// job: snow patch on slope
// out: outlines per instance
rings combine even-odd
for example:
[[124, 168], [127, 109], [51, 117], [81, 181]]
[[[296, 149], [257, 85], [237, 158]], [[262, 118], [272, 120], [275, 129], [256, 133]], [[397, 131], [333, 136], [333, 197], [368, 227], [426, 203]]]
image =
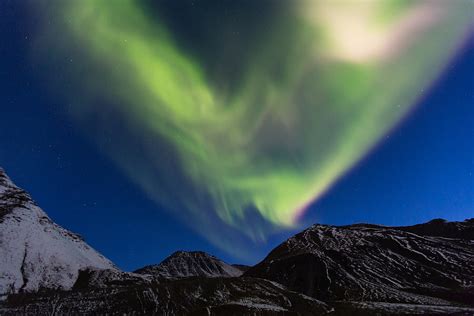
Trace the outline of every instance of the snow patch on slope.
[[101, 269], [116, 269], [115, 265], [84, 242], [80, 236], [69, 231], [56, 224], [40, 209], [26, 192], [15, 186], [0, 167], [0, 297], [11, 293], [37, 291], [42, 288], [70, 289], [76, 280], [80, 269], [90, 267]]

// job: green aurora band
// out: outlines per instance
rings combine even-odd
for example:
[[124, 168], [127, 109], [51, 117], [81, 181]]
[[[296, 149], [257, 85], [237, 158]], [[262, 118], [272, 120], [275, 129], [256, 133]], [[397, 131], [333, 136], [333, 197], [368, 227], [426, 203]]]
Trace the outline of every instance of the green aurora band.
[[437, 1], [382, 0], [378, 1], [274, 1], [271, 10], [258, 16], [253, 24], [238, 37], [238, 30], [245, 22], [222, 22], [222, 30], [203, 28], [210, 54], [205, 58], [199, 48], [192, 49], [160, 10], [143, 1], [123, 0], [80, 0], [74, 1], [44, 1], [35, 5], [44, 22], [38, 34], [37, 52], [43, 52], [42, 65], [48, 65], [61, 79], [54, 89], [64, 91], [72, 113], [105, 152], [152, 198], [175, 212], [217, 245], [224, 247], [228, 241], [216, 232], [234, 229], [255, 240], [264, 240], [269, 233], [295, 226], [308, 203], [316, 200], [342, 175], [358, 162], [412, 107], [439, 74], [471, 28], [473, 3], [467, 0]]

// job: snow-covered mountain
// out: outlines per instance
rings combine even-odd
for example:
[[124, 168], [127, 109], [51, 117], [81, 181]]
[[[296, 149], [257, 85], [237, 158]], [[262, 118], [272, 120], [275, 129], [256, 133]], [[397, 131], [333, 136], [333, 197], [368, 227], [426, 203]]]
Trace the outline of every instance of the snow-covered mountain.
[[13, 184], [0, 168], [0, 290], [4, 300], [0, 300], [0, 314], [4, 315], [101, 314], [168, 315], [194, 314], [199, 315], [280, 315], [284, 313], [307, 315], [324, 315], [332, 310], [328, 305], [313, 298], [291, 291], [271, 281], [249, 278], [235, 278], [243, 272], [204, 252], [177, 252], [158, 265], [143, 268], [140, 273], [123, 272], [84, 242], [79, 235], [70, 232], [56, 224], [38, 207], [27, 193]]
[[32, 200], [27, 193], [14, 185], [0, 168], [0, 292], [4, 300], [0, 300], [0, 315], [77, 315], [117, 314], [138, 315], [290, 315], [419, 315], [474, 315], [474, 219], [461, 222], [448, 222], [439, 219], [420, 225], [397, 227], [389, 227], [367, 224], [340, 226], [315, 225], [285, 241], [254, 267], [230, 265], [204, 252], [176, 252], [157, 265], [150, 265], [131, 273], [121, 271], [76, 235], [55, 224]]
[[[474, 240], [469, 239], [469, 233], [474, 226], [473, 219], [462, 222], [447, 222], [439, 220], [419, 225], [404, 227], [388, 227], [366, 224], [360, 224], [340, 227], [321, 225], [315, 225], [289, 239], [276, 248], [261, 262], [246, 272], [244, 276], [260, 277], [281, 283], [291, 289], [322, 300], [364, 301], [438, 305], [449, 305], [451, 301], [474, 305]], [[438, 237], [447, 236], [452, 232], [457, 238]]]
[[238, 268], [226, 263], [219, 259], [211, 255], [201, 251], [185, 252], [187, 251], [177, 251], [157, 265], [150, 265], [137, 270], [134, 272], [141, 274], [148, 274], [158, 278], [164, 278], [171, 279], [197, 276], [204, 277], [235, 277], [239, 276], [244, 272]]
[[13, 184], [4, 171], [0, 167], [0, 296], [10, 293], [37, 291], [42, 288], [63, 289], [70, 289], [76, 281], [80, 269], [90, 267], [101, 269], [116, 269], [115, 265], [84, 242], [80, 236], [65, 229], [56, 224], [40, 209], [26, 192]]

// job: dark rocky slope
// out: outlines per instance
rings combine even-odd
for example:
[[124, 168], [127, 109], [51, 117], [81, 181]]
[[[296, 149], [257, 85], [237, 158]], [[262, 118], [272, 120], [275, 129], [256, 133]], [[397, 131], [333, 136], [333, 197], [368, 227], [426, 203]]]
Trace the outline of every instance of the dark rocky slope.
[[332, 310], [327, 304], [298, 293], [289, 291], [280, 285], [266, 280], [251, 278], [187, 278], [168, 282], [159, 283], [154, 281], [148, 284], [138, 283], [124, 283], [106, 287], [98, 287], [76, 288], [71, 291], [61, 291], [40, 293], [36, 295], [28, 294], [19, 294], [10, 296], [7, 302], [8, 309], [0, 309], [0, 314], [5, 315], [79, 315], [227, 315], [325, 315]]
[[[447, 305], [451, 302], [474, 305], [474, 241], [468, 238], [474, 224], [473, 219], [458, 223], [451, 223], [438, 221], [409, 227], [387, 227], [363, 224], [339, 227], [315, 225], [289, 239], [276, 248], [260, 263], [246, 272], [245, 276], [260, 277], [278, 282], [295, 291], [326, 301], [364, 301], [420, 304]], [[450, 238], [433, 236], [437, 234], [448, 235], [447, 231], [452, 231], [452, 227], [456, 227], [455, 236], [464, 238]], [[419, 236], [413, 232], [421, 232]]]

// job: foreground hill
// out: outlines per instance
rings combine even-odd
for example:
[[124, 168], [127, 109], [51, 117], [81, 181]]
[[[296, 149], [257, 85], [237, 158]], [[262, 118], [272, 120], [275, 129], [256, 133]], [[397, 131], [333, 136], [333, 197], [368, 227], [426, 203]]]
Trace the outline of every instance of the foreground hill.
[[[290, 289], [326, 301], [358, 301], [445, 305], [454, 302], [474, 305], [474, 240], [467, 238], [474, 225], [474, 221], [468, 220], [464, 222], [454, 223], [439, 221], [408, 227], [391, 227], [363, 224], [338, 227], [322, 225], [315, 225], [289, 239], [273, 250], [263, 261], [247, 271], [244, 275], [263, 278], [281, 283]], [[438, 234], [446, 237], [448, 231], [455, 231], [455, 237], [467, 236], [465, 238], [450, 238], [435, 236]]]
[[71, 291], [58, 291], [33, 295], [16, 295], [9, 298], [8, 303], [8, 309], [0, 310], [1, 315], [51, 315], [55, 313], [61, 315], [101, 315], [105, 314], [122, 315], [309, 315], [325, 315], [333, 310], [327, 304], [299, 293], [289, 291], [281, 285], [267, 280], [251, 278], [207, 278], [193, 277], [168, 282], [132, 283], [125, 282], [98, 288], [91, 287], [83, 288], [76, 288]]

